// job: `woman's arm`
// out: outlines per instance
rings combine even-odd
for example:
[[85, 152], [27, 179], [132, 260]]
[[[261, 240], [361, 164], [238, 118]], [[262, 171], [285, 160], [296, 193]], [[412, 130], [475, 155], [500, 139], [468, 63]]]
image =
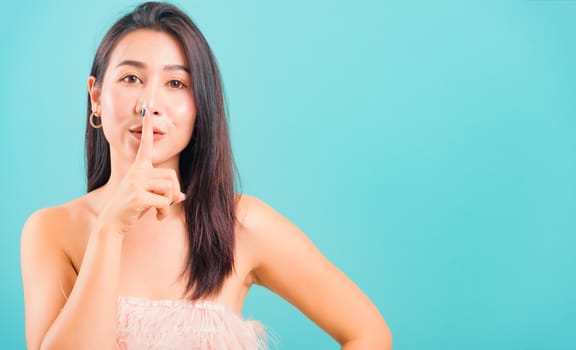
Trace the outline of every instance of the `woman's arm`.
[[103, 229], [92, 232], [86, 246], [81, 270], [77, 275], [62, 243], [64, 230], [70, 230], [66, 223], [71, 222], [70, 213], [65, 208], [56, 207], [42, 210], [30, 216], [23, 229], [21, 243], [21, 258], [26, 320], [26, 336], [28, 349], [76, 349], [115, 349], [117, 320], [117, 292], [122, 242], [122, 237], [118, 234]]
[[256, 260], [253, 275], [255, 282], [273, 291], [294, 305], [341, 344], [343, 349], [382, 350], [391, 349], [391, 334], [386, 323], [375, 306], [357, 286], [325, 258], [305, 235], [295, 226], [263, 202], [253, 198], [244, 197], [244, 216], [240, 219], [254, 249]]
[[[172, 169], [155, 168], [151, 165], [154, 133], [152, 120], [147, 116], [143, 121], [141, 141], [134, 162], [118, 186], [112, 191], [113, 195], [105, 204], [96, 218], [85, 249], [81, 268], [77, 275], [64, 249], [63, 237], [75, 234], [69, 223], [73, 221], [73, 215], [63, 207], [46, 209], [33, 214], [25, 225], [22, 235], [21, 254], [26, 316], [26, 323], [28, 347], [32, 349], [94, 349], [103, 350], [116, 348], [117, 302], [123, 234], [139, 222], [145, 212], [155, 209], [157, 219], [164, 219], [172, 205], [183, 201], [186, 197], [179, 192], [180, 186], [176, 172]], [[66, 301], [59, 295], [61, 282], [72, 290]]]

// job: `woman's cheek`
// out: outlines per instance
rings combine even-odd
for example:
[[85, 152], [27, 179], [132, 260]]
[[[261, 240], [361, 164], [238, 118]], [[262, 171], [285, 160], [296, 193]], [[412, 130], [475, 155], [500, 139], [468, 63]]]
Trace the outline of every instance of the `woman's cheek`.
[[177, 122], [180, 124], [185, 124], [193, 122], [195, 118], [196, 114], [196, 110], [194, 102], [192, 97], [188, 95], [178, 97], [171, 105], [173, 109], [174, 107], [173, 114], [175, 116], [177, 116]]
[[105, 89], [101, 97], [102, 107], [102, 121], [104, 134], [108, 142], [112, 145], [121, 142], [123, 126], [126, 122], [125, 119], [133, 114], [131, 111], [133, 106], [130, 102], [132, 94], [125, 89], [119, 88], [112, 85]]
[[117, 118], [122, 119], [123, 116], [131, 115], [137, 99], [137, 96], [135, 89], [130, 89], [114, 88], [116, 89], [111, 89], [108, 98], [108, 103], [112, 112]]

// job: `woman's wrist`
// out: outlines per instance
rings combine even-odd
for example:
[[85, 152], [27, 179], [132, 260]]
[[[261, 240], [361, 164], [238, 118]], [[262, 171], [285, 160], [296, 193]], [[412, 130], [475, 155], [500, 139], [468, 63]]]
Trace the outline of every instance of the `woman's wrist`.
[[116, 240], [122, 243], [124, 236], [124, 231], [120, 228], [113, 225], [97, 225], [92, 233], [92, 234], [97, 236], [98, 240], [112, 240], [112, 241]]

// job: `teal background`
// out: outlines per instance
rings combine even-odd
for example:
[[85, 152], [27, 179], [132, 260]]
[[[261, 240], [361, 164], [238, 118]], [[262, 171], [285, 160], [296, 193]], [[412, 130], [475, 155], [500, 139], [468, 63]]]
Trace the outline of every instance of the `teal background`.
[[[367, 293], [384, 315], [394, 335], [395, 350], [439, 349], [576, 350], [576, 40], [576, 1], [446, 1], [293, 1], [280, 3], [264, 1], [177, 1], [195, 20], [211, 44], [221, 68], [228, 101], [234, 149], [245, 193], [260, 197], [301, 227], [322, 251]], [[87, 77], [94, 52], [106, 29], [135, 2], [106, 0], [86, 2], [21, 0], [4, 3], [0, 10], [0, 84], [1, 224], [0, 349], [25, 348], [22, 290], [19, 263], [19, 236], [24, 221], [35, 209], [60, 204], [83, 194], [85, 186], [83, 143]], [[255, 287], [245, 303], [244, 316], [260, 319], [277, 333], [279, 349], [336, 349], [338, 345], [285, 301], [265, 290]]]

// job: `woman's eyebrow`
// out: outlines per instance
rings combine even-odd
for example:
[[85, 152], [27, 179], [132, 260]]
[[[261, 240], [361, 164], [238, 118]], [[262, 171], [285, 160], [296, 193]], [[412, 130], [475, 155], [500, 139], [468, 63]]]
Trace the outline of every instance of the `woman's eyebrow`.
[[190, 74], [190, 69], [182, 65], [174, 64], [176, 65], [168, 65], [164, 66], [164, 70], [182, 70]]
[[[134, 60], [124, 60], [117, 65], [116, 68], [123, 66], [133, 66], [137, 68], [143, 69], [146, 68], [146, 64], [142, 62]], [[169, 71], [178, 70], [182, 70], [188, 73], [190, 73], [190, 69], [188, 67], [181, 65], [177, 64], [174, 64], [170, 65], [166, 65], [164, 66], [164, 70], [171, 70]]]
[[116, 68], [123, 66], [133, 66], [137, 68], [145, 68], [146, 66], [143, 62], [132, 60], [124, 60], [117, 65]]

